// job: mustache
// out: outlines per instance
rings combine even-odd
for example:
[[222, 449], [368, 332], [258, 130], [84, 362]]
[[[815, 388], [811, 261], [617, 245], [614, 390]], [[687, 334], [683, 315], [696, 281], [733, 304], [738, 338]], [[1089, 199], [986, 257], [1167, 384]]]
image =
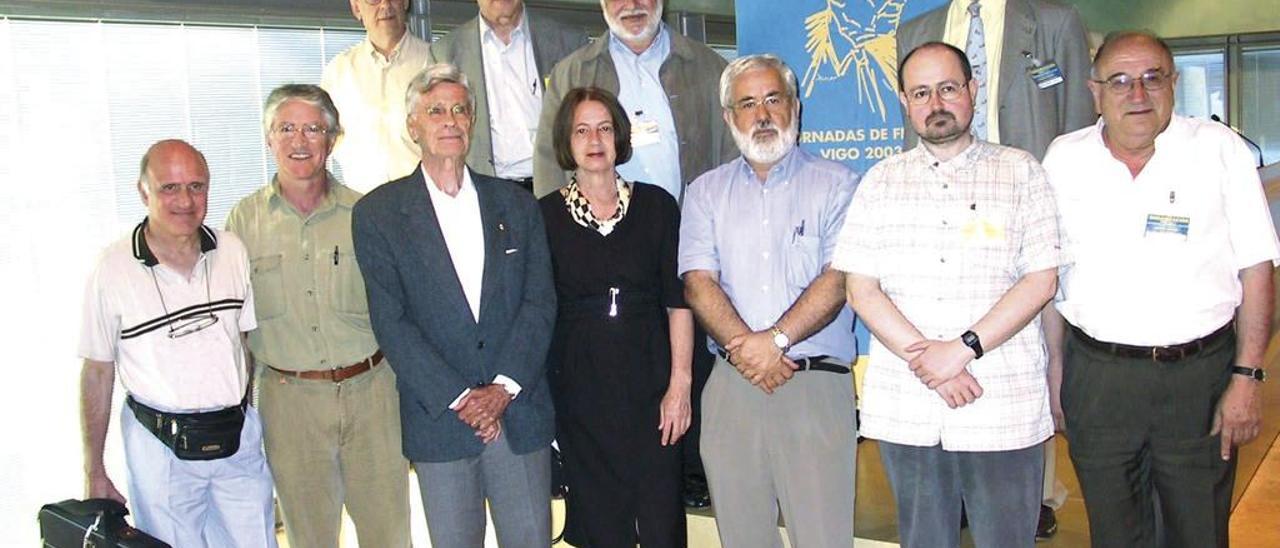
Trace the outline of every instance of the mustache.
[[637, 15], [641, 15], [647, 18], [650, 14], [649, 10], [642, 8], [631, 8], [622, 11], [618, 13], [617, 18], [620, 19]]
[[925, 121], [925, 125], [931, 125], [935, 122], [945, 119], [949, 119], [950, 121], [955, 122], [956, 118], [954, 114], [945, 110], [937, 110], [928, 115]]

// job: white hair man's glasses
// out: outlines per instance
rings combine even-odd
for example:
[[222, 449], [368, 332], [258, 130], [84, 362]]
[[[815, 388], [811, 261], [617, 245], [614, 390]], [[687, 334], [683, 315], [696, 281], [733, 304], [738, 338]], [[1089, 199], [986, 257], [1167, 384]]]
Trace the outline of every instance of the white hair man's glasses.
[[323, 139], [327, 134], [329, 129], [319, 124], [308, 124], [300, 126], [287, 122], [278, 125], [272, 129], [272, 132], [286, 139], [290, 139], [299, 134], [303, 135], [307, 140], [316, 141]]
[[777, 113], [785, 111], [789, 104], [789, 98], [779, 93], [771, 93], [762, 99], [758, 99], [754, 97], [747, 97], [740, 100], [731, 107], [738, 113], [750, 112], [754, 112], [762, 105], [766, 110]]

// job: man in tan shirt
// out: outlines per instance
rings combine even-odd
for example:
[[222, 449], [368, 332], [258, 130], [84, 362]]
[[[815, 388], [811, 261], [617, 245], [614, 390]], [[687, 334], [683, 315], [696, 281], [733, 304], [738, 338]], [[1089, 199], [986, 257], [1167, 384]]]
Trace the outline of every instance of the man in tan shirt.
[[321, 85], [330, 95], [342, 114], [347, 135], [333, 153], [345, 182], [358, 192], [366, 192], [385, 182], [403, 177], [413, 171], [419, 162], [418, 149], [406, 132], [405, 94], [409, 81], [429, 63], [430, 44], [407, 31], [408, 0], [349, 0], [352, 13], [367, 31], [366, 40], [337, 55], [323, 70]]
[[398, 394], [394, 372], [387, 366], [371, 330], [364, 284], [352, 249], [351, 210], [360, 194], [343, 185], [324, 169], [329, 152], [343, 130], [329, 94], [317, 86], [292, 84], [279, 87], [268, 96], [263, 115], [268, 143], [279, 169], [273, 181], [244, 199], [230, 212], [226, 228], [242, 238], [249, 252], [254, 297], [263, 304], [257, 310], [258, 328], [247, 337], [254, 360], [263, 367], [259, 393], [267, 459], [273, 472], [290, 546], [337, 547], [344, 502], [355, 524], [361, 546], [409, 547], [407, 461], [402, 457]]

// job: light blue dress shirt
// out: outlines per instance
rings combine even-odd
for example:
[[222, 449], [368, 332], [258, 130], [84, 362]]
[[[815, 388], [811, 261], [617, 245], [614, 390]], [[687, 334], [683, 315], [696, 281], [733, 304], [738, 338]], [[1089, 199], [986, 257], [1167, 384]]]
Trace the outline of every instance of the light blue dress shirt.
[[670, 54], [671, 44], [666, 25], [662, 23], [654, 40], [648, 49], [637, 55], [610, 31], [609, 36], [609, 52], [615, 66], [619, 83], [618, 100], [627, 114], [634, 130], [645, 121], [658, 123], [659, 142], [639, 147], [634, 146], [631, 160], [616, 167], [618, 172], [625, 180], [646, 182], [661, 187], [679, 201], [681, 194], [681, 178], [678, 137], [668, 97], [660, 79], [660, 68]]
[[[718, 271], [719, 282], [739, 315], [754, 332], [769, 328], [785, 313], [831, 260], [847, 210], [860, 176], [844, 165], [814, 156], [796, 147], [772, 169], [762, 184], [744, 158], [740, 157], [699, 177], [688, 186], [682, 212], [678, 269], [681, 275], [693, 270]], [[846, 305], [833, 322], [809, 338], [794, 344], [787, 356], [795, 358], [825, 355], [850, 363], [857, 351], [853, 331], [854, 314]], [[707, 346], [714, 352], [719, 346], [708, 336]]]

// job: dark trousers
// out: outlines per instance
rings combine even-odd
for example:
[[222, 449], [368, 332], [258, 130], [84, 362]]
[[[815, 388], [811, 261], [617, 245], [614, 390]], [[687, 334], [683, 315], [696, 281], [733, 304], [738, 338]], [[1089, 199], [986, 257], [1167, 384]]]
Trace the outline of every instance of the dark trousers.
[[[1229, 367], [1235, 355], [1235, 336], [1226, 336], [1194, 356], [1174, 362], [1121, 358], [1086, 345], [1075, 333], [1069, 331], [1064, 350], [1064, 380], [1061, 395], [1067, 426], [1070, 454], [1080, 482], [1088, 516], [1092, 545], [1096, 548], [1119, 547], [1224, 547], [1228, 545], [1228, 522], [1236, 458], [1224, 462], [1219, 455], [1219, 435], [1209, 435], [1216, 406], [1230, 379]], [[1152, 499], [1158, 495], [1162, 531], [1157, 532], [1156, 506]]]
[[979, 547], [1032, 547], [1035, 543], [1035, 528], [1042, 497], [1044, 443], [1037, 443], [1025, 449], [987, 452], [944, 451], [941, 446], [917, 447], [878, 441], [879, 452], [895, 498], [901, 546], [908, 548], [946, 548], [960, 546], [960, 515], [963, 501], [975, 545]]

